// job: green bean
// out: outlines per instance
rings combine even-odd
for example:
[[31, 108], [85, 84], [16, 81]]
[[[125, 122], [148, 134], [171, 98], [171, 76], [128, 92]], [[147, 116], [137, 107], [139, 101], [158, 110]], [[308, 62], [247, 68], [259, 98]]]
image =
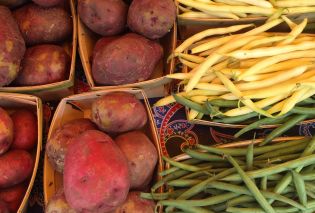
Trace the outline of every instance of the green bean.
[[295, 107], [290, 111], [293, 113], [300, 114], [315, 115], [314, 107], [309, 107], [311, 108], [307, 107]]
[[[258, 208], [242, 208], [230, 207], [225, 211], [233, 213], [264, 213], [266, 212], [262, 209]], [[284, 208], [278, 207], [280, 208], [275, 208], [275, 212], [280, 213], [284, 213], [299, 212], [299, 210], [298, 209], [293, 207], [289, 208]]]
[[252, 170], [253, 166], [254, 150], [254, 144], [252, 143], [248, 146], [248, 150], [246, 156], [246, 162], [247, 168], [248, 170]]
[[307, 207], [309, 209], [315, 208], [315, 200], [312, 200], [308, 201], [306, 208]]
[[308, 115], [302, 114], [303, 115], [298, 114], [293, 116], [287, 122], [280, 126], [275, 129], [269, 134], [267, 136], [262, 143], [258, 144], [261, 146], [265, 145], [270, 142], [275, 138], [281, 135], [294, 126], [298, 123], [306, 119]]
[[201, 182], [203, 180], [195, 179], [177, 179], [179, 180], [174, 180], [167, 182], [167, 185], [175, 187], [190, 187], [195, 185]]
[[[182, 163], [174, 160], [166, 156], [162, 156], [163, 160], [167, 162], [173, 166], [177, 167], [183, 170], [194, 172], [199, 171], [204, 169], [206, 168], [201, 168], [196, 166]], [[211, 167], [206, 167], [209, 168]]]
[[291, 171], [293, 179], [296, 189], [300, 202], [305, 206], [306, 206], [307, 202], [307, 197], [306, 193], [304, 180], [302, 178], [296, 171], [293, 170]]
[[261, 180], [261, 190], [267, 190], [268, 182], [268, 176], [263, 176]]
[[212, 105], [220, 107], [224, 107], [233, 108], [239, 107], [239, 104], [244, 105], [242, 104], [237, 100], [231, 100], [217, 99], [213, 99], [208, 101], [211, 105]]
[[211, 172], [212, 171], [206, 170], [208, 171], [201, 171], [190, 173], [179, 178], [180, 179], [190, 179], [199, 177], [203, 176], [210, 177], [208, 176], [213, 176]]
[[[210, 187], [222, 190], [233, 192], [239, 194], [247, 195], [252, 196], [252, 195], [251, 191], [244, 187], [222, 182], [216, 181], [207, 184], [207, 187]], [[304, 207], [295, 201], [278, 194], [266, 191], [261, 191], [261, 193], [264, 197], [269, 198], [275, 199], [288, 204], [297, 208], [301, 209], [305, 209]]]
[[238, 197], [230, 200], [227, 202], [227, 206], [230, 207], [235, 206], [241, 203], [254, 201], [255, 199], [254, 197], [246, 195], [242, 195]]
[[175, 95], [177, 94], [172, 94], [172, 95], [176, 101], [178, 103], [187, 107], [191, 109], [193, 109], [204, 114], [209, 114], [205, 106], [199, 104], [189, 100], [181, 96]]
[[314, 104], [315, 104], [315, 99], [311, 98], [306, 98], [308, 99], [305, 99], [297, 104], [298, 105]]
[[267, 201], [263, 195], [262, 195], [257, 187], [253, 181], [247, 175], [243, 170], [237, 163], [232, 156], [227, 156], [227, 158], [231, 164], [235, 167], [240, 176], [249, 190], [252, 194], [263, 209], [268, 213], [275, 213], [275, 211], [272, 207]]
[[220, 190], [212, 188], [206, 188], [202, 191], [208, 194], [214, 195], [218, 195], [222, 194], [222, 190]]
[[236, 171], [235, 168], [231, 168], [221, 172], [218, 174], [212, 177], [211, 177], [204, 181], [192, 187], [181, 195], [178, 199], [188, 199], [202, 191], [205, 187], [206, 185], [212, 181], [218, 180], [227, 176], [234, 173]]
[[285, 155], [294, 153], [299, 152], [305, 149], [307, 145], [305, 142], [304, 144], [300, 144], [295, 146], [288, 147], [285, 149], [279, 150], [276, 152], [270, 152], [260, 155], [254, 158], [257, 160], [267, 159], [270, 158], [275, 157], [281, 155]]
[[[171, 167], [173, 168], [170, 168], [159, 173], [160, 176], [164, 176], [176, 171], [180, 169], [181, 168], [175, 167]], [[198, 163], [202, 162], [202, 161], [195, 159], [187, 159], [189, 160], [182, 161], [182, 163], [187, 164], [193, 165]]]
[[205, 103], [205, 106], [207, 110], [210, 115], [210, 117], [217, 117], [221, 118], [223, 117], [222, 113], [223, 114], [219, 109], [220, 108], [216, 106], [212, 106], [208, 101], [208, 99]]
[[315, 199], [315, 193], [314, 193], [308, 189], [306, 189], [306, 192], [307, 196], [311, 197], [311, 198]]
[[155, 191], [160, 187], [162, 186], [168, 181], [176, 179], [187, 174], [189, 174], [189, 172], [184, 170], [181, 170], [174, 172], [164, 177], [152, 186], [151, 191]]
[[[291, 146], [295, 146], [295, 145], [308, 142], [310, 140], [307, 138], [303, 138], [303, 139], [285, 142], [279, 143], [272, 145], [261, 147], [259, 147], [255, 148], [254, 153], [254, 155], [257, 155], [262, 154], [268, 152], [273, 152], [279, 149], [287, 148], [287, 147]], [[220, 148], [197, 144], [196, 147], [207, 151], [213, 153], [223, 155], [241, 156], [245, 156], [247, 152], [247, 149], [245, 148]]]
[[141, 192], [140, 196], [145, 199], [158, 200], [172, 199], [176, 199], [179, 195], [183, 193], [186, 190], [180, 189], [179, 190], [171, 191], [173, 192], [156, 193], [145, 193]]
[[[248, 171], [246, 174], [251, 178], [258, 178], [262, 177], [266, 175], [270, 175], [275, 174], [292, 169], [294, 169], [302, 165], [307, 166], [315, 163], [315, 154], [312, 154], [312, 155], [289, 161], [266, 168], [252, 171]], [[237, 174], [233, 174], [235, 175], [231, 175], [224, 178], [222, 178], [222, 180], [229, 181], [236, 181], [241, 180], [241, 177]]]
[[215, 122], [231, 124], [244, 122], [245, 121], [258, 115], [258, 113], [254, 112], [249, 113], [244, 115], [229, 117], [225, 117], [220, 119], [214, 119], [211, 121]]
[[212, 211], [204, 208], [193, 206], [191, 206], [184, 204], [176, 202], [176, 200], [163, 200], [158, 202], [158, 205], [166, 206], [170, 206], [175, 207], [179, 209], [183, 210], [187, 212], [194, 213], [215, 213]]
[[213, 210], [215, 212], [226, 212], [224, 210], [226, 209], [226, 205], [223, 203], [224, 204], [219, 204], [211, 206], [211, 210]]
[[[170, 202], [166, 204], [163, 203], [163, 205], [172, 206], [176, 207], [175, 205], [192, 206], [209, 206], [225, 202], [226, 201], [239, 196], [239, 194], [238, 194], [230, 192], [224, 194], [213, 196], [204, 199], [194, 200], [183, 200], [177, 199], [172, 201], [174, 202]], [[165, 201], [163, 201], [158, 202], [161, 203]]]
[[[292, 177], [290, 173], [287, 173], [283, 178], [276, 186], [274, 192], [281, 194], [281, 193], [291, 182], [292, 181]], [[308, 156], [312, 154], [314, 152], [315, 148], [315, 137], [313, 137], [307, 145], [305, 149], [301, 155], [301, 157]], [[305, 165], [304, 165], [297, 167], [296, 171], [299, 172], [302, 170]], [[270, 200], [269, 203], [272, 203], [273, 201], [274, 200]]]
[[276, 118], [269, 118], [269, 117], [258, 120], [257, 121], [250, 124], [243, 128], [234, 135], [235, 138], [237, 138], [244, 134], [245, 133], [254, 129], [256, 129], [262, 126], [263, 125], [274, 124], [278, 124], [282, 122], [282, 121], [290, 114], [288, 113], [284, 115]]

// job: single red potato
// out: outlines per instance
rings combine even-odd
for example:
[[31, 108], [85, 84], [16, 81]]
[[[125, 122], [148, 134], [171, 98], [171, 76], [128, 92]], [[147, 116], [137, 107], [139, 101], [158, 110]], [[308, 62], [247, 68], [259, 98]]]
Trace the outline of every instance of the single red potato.
[[163, 48], [156, 42], [149, 40], [142, 36], [133, 33], [129, 33], [113, 41], [107, 45], [95, 50], [95, 56], [92, 63], [92, 75], [96, 83], [100, 85], [118, 85], [141, 82], [149, 79], [163, 55]]
[[61, 173], [63, 173], [64, 165], [64, 160], [69, 144], [71, 141], [71, 139], [79, 135], [88, 130], [92, 130], [97, 128], [96, 126], [91, 120], [82, 118], [83, 119], [75, 119], [70, 121], [66, 123], [60, 127], [53, 133], [49, 139], [46, 144], [46, 153], [48, 157], [49, 161], [55, 170]]
[[50, 198], [48, 203], [45, 209], [45, 213], [76, 213], [76, 211], [70, 207], [66, 200], [64, 193], [63, 188], [61, 188]]
[[4, 109], [0, 107], [0, 155], [6, 152], [10, 147], [13, 141], [14, 127], [13, 122], [10, 116]]
[[33, 3], [30, 3], [14, 11], [14, 16], [18, 23], [21, 33], [24, 38], [27, 45], [31, 45], [47, 43], [53, 43], [63, 41], [67, 39], [72, 33], [72, 20], [69, 13], [61, 7], [55, 7], [47, 8], [41, 7]]
[[93, 52], [91, 57], [91, 61], [93, 61], [93, 57], [94, 58], [97, 51], [98, 50], [103, 48], [116, 39], [120, 37], [118, 36], [105, 36], [107, 37], [103, 37], [98, 40], [95, 45], [93, 49]]
[[69, 56], [62, 47], [55, 45], [50, 45], [46, 44], [44, 45], [39, 45], [28, 48], [22, 63], [21, 69], [19, 74], [15, 81], [16, 84], [26, 86], [42, 85], [61, 81], [66, 80], [69, 74], [70, 62], [70, 58]]
[[11, 150], [4, 154], [5, 155], [0, 156], [0, 188], [4, 188], [13, 186], [22, 182], [31, 176], [33, 170], [34, 162], [32, 157], [27, 151], [21, 150]]
[[18, 26], [9, 9], [4, 6], [0, 6], [0, 24], [1, 22], [0, 32], [0, 87], [8, 85], [16, 78], [18, 74], [21, 61], [24, 55], [26, 49], [24, 40], [19, 30]]
[[21, 184], [16, 185], [9, 188], [3, 189], [0, 190], [0, 199], [7, 203], [8, 209], [9, 207], [10, 212], [17, 212], [25, 195], [26, 189], [27, 191], [27, 186], [25, 183], [21, 183]]
[[29, 0], [0, 0], [0, 5], [3, 5], [8, 7], [12, 9], [13, 8], [17, 7], [27, 2]]
[[173, 0], [133, 0], [129, 8], [128, 13], [128, 17], [127, 22], [130, 29], [135, 32], [141, 34], [150, 39], [157, 39], [162, 37], [170, 31], [174, 24], [176, 17], [176, 8], [175, 4]]
[[115, 133], [119, 133], [142, 128], [146, 124], [147, 120], [147, 114], [146, 110], [144, 106], [133, 94], [125, 92], [113, 92], [104, 95], [100, 97], [92, 103], [92, 121], [97, 124], [100, 129], [106, 132]]
[[152, 178], [153, 173], [158, 159], [158, 155], [157, 151], [155, 147], [148, 137], [140, 131], [133, 131], [118, 136], [115, 140], [116, 143], [125, 155], [128, 161], [130, 176], [131, 189], [138, 189], [142, 190], [148, 185]]
[[24, 109], [19, 109], [21, 110], [16, 110], [11, 116], [14, 126], [14, 138], [13, 142], [11, 146], [14, 149], [20, 149], [29, 150], [33, 149], [36, 144], [37, 140], [37, 118], [35, 114], [32, 111]]
[[154, 213], [155, 205], [154, 201], [143, 199], [140, 196], [140, 192], [136, 191], [132, 191], [130, 192], [129, 192], [128, 196], [125, 202], [114, 211], [113, 213]]
[[116, 35], [124, 31], [126, 25], [126, 21], [128, 8], [126, 4], [121, 0], [78, 0], [78, 14], [83, 23], [90, 29], [95, 32], [103, 36], [109, 36]]
[[59, 5], [63, 3], [65, 1], [63, 0], [31, 0], [35, 3], [43, 7], [51, 7]]
[[112, 139], [109, 136], [102, 132], [97, 130], [89, 130], [73, 139], [75, 142], [71, 142], [68, 148], [65, 158], [64, 176], [63, 177], [65, 196], [70, 206], [78, 212], [109, 212], [113, 210], [124, 202], [127, 196], [129, 190], [130, 184], [128, 168], [128, 163], [122, 152]]

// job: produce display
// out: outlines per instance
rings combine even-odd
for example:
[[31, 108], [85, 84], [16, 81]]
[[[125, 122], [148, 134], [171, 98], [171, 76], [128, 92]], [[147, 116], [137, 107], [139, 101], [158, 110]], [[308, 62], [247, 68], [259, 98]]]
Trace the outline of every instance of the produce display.
[[163, 42], [169, 35], [174, 26], [176, 15], [176, 8], [174, 2], [171, 0], [156, 1], [152, 0], [136, 0], [131, 2], [130, 6], [122, 0], [112, 0], [108, 1], [96, 0], [79, 0], [78, 5], [79, 27], [78, 31], [81, 36], [79, 37], [80, 53], [84, 62], [83, 67], [89, 83], [92, 87], [113, 86], [136, 84], [161, 77], [163, 73], [170, 71], [162, 69], [167, 67], [164, 59], [165, 49], [169, 52], [169, 48], [165, 46]]
[[[314, 117], [313, 96], [315, 92], [313, 88], [314, 80], [314, 36], [301, 33], [307, 24], [307, 19], [297, 25], [285, 17], [274, 20], [241, 34], [235, 34], [217, 38], [220, 34], [233, 33], [251, 27], [251, 25], [238, 25], [225, 28], [210, 29], [199, 33], [189, 38], [179, 45], [170, 57], [178, 57], [181, 63], [185, 65], [187, 72], [170, 74], [168, 78], [181, 79], [179, 85], [183, 87], [183, 91], [160, 100], [155, 105], [159, 106], [176, 101], [190, 108], [187, 120], [200, 119], [209, 115], [206, 120], [222, 123], [234, 124], [251, 124], [242, 133], [258, 127], [262, 125], [288, 123], [287, 128], [297, 123]], [[293, 28], [290, 33], [266, 33], [265, 31], [285, 21]], [[213, 38], [206, 38], [213, 35], [217, 36]]]
[[244, 18], [266, 17], [271, 19], [275, 17], [279, 17], [282, 15], [297, 15], [315, 13], [315, 2], [311, 0], [301, 0], [297, 1], [291, 0], [175, 0], [178, 4], [179, 12], [178, 17], [181, 18], [215, 19], [224, 19], [239, 20]]
[[133, 190], [142, 190], [147, 191], [150, 186], [159, 157], [157, 149], [149, 137], [143, 132], [148, 126], [148, 112], [144, 104], [132, 93], [124, 91], [114, 91], [100, 95], [84, 104], [84, 111], [89, 112], [90, 118], [78, 118], [67, 121], [53, 131], [49, 137], [46, 146], [46, 153], [49, 161], [53, 169], [62, 174], [62, 184], [58, 191], [54, 191], [54, 195], [50, 197], [45, 212], [60, 212], [64, 211], [87, 212], [117, 212], [132, 211], [143, 206], [149, 209], [153, 212], [154, 202], [145, 200], [139, 197], [140, 191]]
[[176, 161], [167, 157], [162, 157], [171, 167], [162, 172], [163, 179], [156, 183], [151, 189], [154, 190], [162, 185], [166, 187], [166, 192], [162, 193], [142, 193], [141, 197], [158, 201], [157, 206], [162, 206], [166, 209], [162, 212], [182, 211], [200, 213], [225, 212], [263, 212], [314, 212], [315, 207], [314, 198], [314, 171], [315, 159], [314, 150], [315, 138], [302, 138], [296, 139], [278, 138], [277, 143], [265, 145], [259, 144], [260, 140], [256, 140], [248, 141], [245, 146], [241, 144], [233, 143], [224, 148], [201, 145], [196, 145], [196, 147], [187, 147], [183, 150], [186, 154], [185, 158], [182, 158]]
[[27, 109], [22, 109], [4, 108], [0, 107], [0, 142], [1, 146], [0, 163], [0, 206], [1, 212], [17, 212], [25, 195], [28, 186], [29, 180], [33, 172], [35, 161], [34, 157], [32, 156], [32, 152], [36, 146], [38, 141], [37, 136], [38, 138], [37, 117], [33, 112]]

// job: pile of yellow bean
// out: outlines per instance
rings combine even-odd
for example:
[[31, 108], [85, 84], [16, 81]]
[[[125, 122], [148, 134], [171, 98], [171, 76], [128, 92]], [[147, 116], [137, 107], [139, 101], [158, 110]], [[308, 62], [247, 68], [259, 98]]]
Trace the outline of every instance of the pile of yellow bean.
[[278, 17], [282, 15], [292, 15], [310, 13], [315, 12], [315, 1], [311, 0], [176, 0], [178, 4], [179, 10], [178, 18], [192, 18], [223, 19], [227, 19], [238, 20], [242, 18], [259, 17], [268, 17], [271, 19]]
[[[315, 36], [302, 33], [307, 24], [307, 19], [299, 23], [295, 23], [283, 15], [282, 18], [270, 21], [259, 27], [253, 28], [252, 24], [209, 29], [196, 34], [181, 43], [169, 58], [177, 57], [186, 68], [187, 72], [170, 74], [166, 77], [182, 81], [178, 84], [184, 89], [176, 95], [202, 106], [209, 100], [217, 99], [225, 101], [237, 100], [240, 104], [236, 107], [220, 113], [221, 116], [239, 116], [254, 112], [267, 117], [273, 118], [281, 116], [289, 112], [299, 103], [315, 94]], [[292, 30], [288, 33], [271, 33], [265, 32], [285, 21]], [[160, 106], [175, 102], [174, 96], [170, 95], [158, 101], [155, 106]], [[206, 113], [190, 108], [188, 119], [200, 118]], [[250, 29], [246, 32], [241, 34], [232, 34], [244, 29]], [[216, 113], [210, 116], [215, 117]]]

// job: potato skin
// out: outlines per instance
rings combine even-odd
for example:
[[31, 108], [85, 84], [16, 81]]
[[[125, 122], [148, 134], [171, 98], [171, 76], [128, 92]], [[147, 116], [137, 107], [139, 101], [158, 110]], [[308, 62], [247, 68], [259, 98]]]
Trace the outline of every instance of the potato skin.
[[13, 186], [22, 182], [31, 176], [34, 164], [34, 162], [31, 155], [26, 151], [22, 150], [11, 150], [0, 157], [0, 188], [4, 188]]
[[3, 213], [10, 213], [9, 209], [7, 205], [4, 201], [0, 200], [0, 212]]
[[53, 43], [65, 40], [72, 34], [72, 21], [70, 15], [61, 7], [55, 7], [47, 8], [41, 7], [33, 3], [30, 3], [14, 11], [14, 16], [16, 19], [23, 37], [27, 45], [31, 45], [47, 43]]
[[102, 130], [106, 132], [113, 133], [119, 133], [142, 128], [146, 124], [147, 120], [147, 113], [145, 108], [143, 104], [132, 94], [124, 92], [113, 92], [104, 95], [100, 97], [92, 103], [92, 121]]
[[76, 213], [76, 211], [70, 207], [66, 200], [64, 193], [63, 188], [61, 188], [51, 197], [46, 207], [45, 212], [46, 213]]
[[31, 0], [35, 3], [43, 7], [51, 7], [56, 6], [64, 2], [64, 0]]
[[55, 131], [47, 142], [46, 145], [46, 153], [48, 157], [49, 161], [55, 170], [61, 173], [63, 173], [64, 166], [64, 162], [65, 154], [67, 151], [68, 146], [71, 141], [71, 139], [75, 137], [88, 130], [91, 130], [96, 129], [96, 125], [93, 123], [88, 119], [87, 119], [81, 118], [83, 119], [78, 119], [70, 120], [72, 121], [66, 123], [60, 127]]
[[10, 116], [4, 109], [0, 107], [0, 155], [6, 152], [10, 147], [13, 141], [14, 127], [13, 122]]
[[155, 205], [155, 204], [153, 201], [144, 199], [140, 197], [140, 192], [136, 191], [133, 191], [129, 192], [128, 196], [125, 202], [114, 211], [113, 213], [154, 213]]
[[29, 110], [23, 109], [19, 109], [14, 112], [11, 116], [14, 126], [14, 139], [11, 146], [14, 149], [20, 149], [29, 150], [33, 149], [36, 144], [37, 140], [37, 135], [38, 131], [37, 124], [37, 119], [33, 112]]
[[[0, 5], [2, 5], [6, 6], [10, 8], [14, 8], [23, 4], [29, 0], [0, 0]], [[2, 21], [1, 23], [3, 23]]]
[[113, 41], [104, 47], [96, 50], [95, 57], [92, 63], [92, 74], [96, 83], [102, 85], [119, 85], [140, 82], [149, 79], [158, 63], [163, 55], [163, 49], [157, 42], [151, 41], [142, 36], [133, 33], [129, 33]]
[[157, 39], [162, 37], [168, 33], [173, 26], [176, 18], [176, 7], [173, 0], [158, 0], [160, 1], [152, 0], [133, 0], [129, 8], [127, 22], [130, 29], [135, 32], [143, 35], [148, 38], [153, 39]]
[[107, 212], [113, 211], [116, 207], [122, 204], [126, 198], [129, 190], [130, 184], [129, 179], [128, 164], [126, 159], [121, 151], [115, 143], [109, 136], [102, 132], [97, 130], [88, 130], [72, 140], [76, 141], [70, 144], [65, 158], [65, 164], [63, 180], [66, 199], [71, 207], [80, 212], [90, 213]]
[[26, 86], [42, 85], [62, 81], [66, 79], [69, 73], [70, 63], [70, 57], [61, 46], [53, 45], [43, 44], [45, 45], [39, 45], [28, 48], [23, 59], [20, 72], [18, 76], [15, 81], [16, 84]]
[[107, 36], [116, 35], [124, 31], [126, 24], [128, 6], [121, 0], [78, 0], [78, 14], [83, 23], [90, 29], [94, 32], [99, 34], [103, 36]]
[[93, 49], [93, 52], [91, 57], [91, 61], [93, 61], [93, 59], [98, 50], [103, 48], [116, 39], [120, 37], [118, 36], [105, 36], [107, 37], [103, 37], [98, 40], [95, 45]]
[[153, 144], [150, 140], [145, 134], [140, 131], [133, 131], [118, 136], [115, 140], [116, 143], [125, 155], [128, 161], [130, 175], [130, 179], [131, 189], [138, 189], [143, 190], [151, 180], [158, 158], [157, 150]]
[[25, 48], [25, 43], [21, 34], [19, 30], [18, 26], [9, 9], [4, 6], [0, 6], [0, 21], [1, 25], [0, 30], [0, 65], [1, 63], [0, 70], [0, 86], [4, 86], [8, 85], [15, 79], [18, 74], [21, 61], [24, 55], [26, 47]]
[[3, 189], [0, 190], [0, 199], [2, 199], [7, 205], [10, 212], [17, 212], [17, 211], [19, 208], [24, 197], [25, 193], [27, 189], [27, 185], [25, 183], [21, 183], [21, 184], [16, 185], [9, 188]]

